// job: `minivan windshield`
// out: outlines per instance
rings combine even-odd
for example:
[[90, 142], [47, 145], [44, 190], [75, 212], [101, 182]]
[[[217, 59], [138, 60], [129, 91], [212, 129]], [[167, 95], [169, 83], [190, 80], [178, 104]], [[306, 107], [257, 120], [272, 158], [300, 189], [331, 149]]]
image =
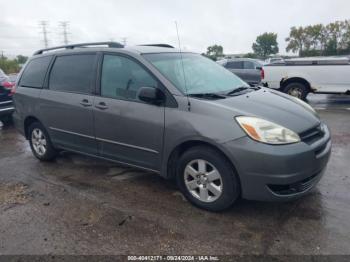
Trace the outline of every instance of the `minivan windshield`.
[[144, 57], [150, 62], [171, 82], [181, 91], [185, 94], [191, 95], [196, 94], [227, 94], [235, 89], [244, 87], [249, 88], [249, 85], [232, 73], [223, 67], [213, 61], [198, 54], [190, 53], [159, 53], [155, 54], [144, 54]]

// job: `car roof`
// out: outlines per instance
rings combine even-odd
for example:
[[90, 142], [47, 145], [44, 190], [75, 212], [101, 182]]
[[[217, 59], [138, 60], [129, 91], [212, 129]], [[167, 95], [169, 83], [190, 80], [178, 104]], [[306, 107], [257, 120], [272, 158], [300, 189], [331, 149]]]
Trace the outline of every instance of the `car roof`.
[[151, 53], [167, 53], [171, 52], [172, 53], [176, 53], [180, 52], [180, 50], [175, 48], [162, 47], [154, 46], [133, 46], [129, 47], [126, 47], [123, 49], [131, 52], [135, 52], [140, 54]]
[[[63, 54], [67, 53], [71, 54], [73, 53], [88, 52], [90, 51], [95, 52], [101, 51], [110, 52], [117, 52], [138, 54], [157, 53], [178, 53], [182, 51], [166, 44], [143, 45], [133, 46], [129, 46], [125, 47], [121, 45], [119, 46], [115, 46], [119, 43], [103, 42], [100, 43], [91, 43], [71, 45], [54, 47], [46, 49], [39, 50], [35, 52], [32, 58], [49, 55], [56, 54]], [[98, 46], [104, 44], [110, 47], [102, 46]]]

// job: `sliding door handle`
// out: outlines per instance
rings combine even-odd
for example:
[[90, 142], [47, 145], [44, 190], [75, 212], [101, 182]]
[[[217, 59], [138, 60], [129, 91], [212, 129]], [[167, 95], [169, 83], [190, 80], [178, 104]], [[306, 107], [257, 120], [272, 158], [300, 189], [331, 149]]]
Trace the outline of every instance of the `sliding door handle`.
[[97, 108], [103, 110], [108, 109], [108, 107], [105, 102], [101, 102], [96, 105], [94, 106]]

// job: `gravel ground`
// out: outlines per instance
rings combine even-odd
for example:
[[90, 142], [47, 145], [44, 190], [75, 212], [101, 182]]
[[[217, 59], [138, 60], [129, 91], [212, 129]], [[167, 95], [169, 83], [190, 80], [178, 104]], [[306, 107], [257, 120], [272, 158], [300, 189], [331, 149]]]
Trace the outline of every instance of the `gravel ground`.
[[350, 254], [350, 173], [348, 165], [350, 158], [350, 110], [350, 103], [328, 103], [312, 96], [311, 103], [318, 108], [321, 117], [331, 128], [333, 140], [333, 151], [326, 173], [318, 186], [308, 195], [296, 201], [287, 203], [266, 203], [240, 200], [234, 207], [224, 213], [211, 213], [195, 208], [186, 201], [173, 183], [153, 174], [70, 153], [63, 153], [54, 163], [41, 163], [32, 156], [27, 141], [17, 133], [12, 126], [1, 127], [0, 135], [0, 254], [96, 254], [210, 254], [214, 255], [233, 254]]

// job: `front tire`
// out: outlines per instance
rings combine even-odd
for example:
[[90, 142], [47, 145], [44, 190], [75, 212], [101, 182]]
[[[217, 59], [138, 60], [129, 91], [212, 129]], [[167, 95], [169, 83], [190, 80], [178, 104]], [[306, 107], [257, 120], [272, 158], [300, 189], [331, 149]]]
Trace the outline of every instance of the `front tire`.
[[41, 161], [51, 161], [56, 157], [57, 153], [51, 142], [49, 135], [45, 128], [38, 122], [36, 122], [31, 124], [28, 130], [30, 147], [35, 157], [39, 159]]
[[305, 84], [297, 82], [293, 82], [284, 87], [283, 92], [284, 92], [290, 95], [298, 98], [305, 101], [307, 96], [310, 91], [308, 87]]
[[200, 208], [215, 212], [224, 210], [230, 207], [238, 198], [240, 194], [240, 185], [236, 174], [228, 160], [215, 150], [209, 147], [201, 146], [189, 149], [181, 156], [178, 162], [177, 177], [177, 183], [182, 193], [191, 203]]

